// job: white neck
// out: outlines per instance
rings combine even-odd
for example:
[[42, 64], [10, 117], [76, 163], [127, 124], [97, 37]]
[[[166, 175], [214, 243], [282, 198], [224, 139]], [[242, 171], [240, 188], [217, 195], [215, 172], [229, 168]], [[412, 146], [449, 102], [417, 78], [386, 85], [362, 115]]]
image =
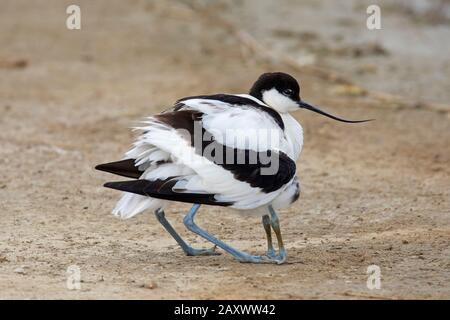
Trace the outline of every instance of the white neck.
[[298, 109], [298, 107], [297, 103], [286, 96], [282, 94], [274, 88], [271, 89], [263, 92], [262, 96], [262, 100], [268, 105], [280, 113], [286, 113], [290, 111], [293, 111]]

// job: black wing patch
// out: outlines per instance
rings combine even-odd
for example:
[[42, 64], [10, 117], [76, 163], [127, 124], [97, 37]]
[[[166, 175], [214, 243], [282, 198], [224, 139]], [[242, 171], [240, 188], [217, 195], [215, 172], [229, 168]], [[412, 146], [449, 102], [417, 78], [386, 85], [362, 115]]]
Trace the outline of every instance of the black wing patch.
[[261, 188], [263, 192], [268, 193], [279, 189], [290, 181], [295, 176], [296, 170], [296, 163], [284, 153], [270, 150], [264, 151], [256, 151], [248, 149], [243, 149], [233, 148], [222, 144], [216, 141], [211, 133], [203, 129], [203, 137], [201, 146], [194, 144], [195, 152], [221, 167], [233, 173], [234, 178], [240, 181], [248, 183], [253, 187], [257, 188]]
[[197, 111], [189, 110], [180, 110], [178, 111], [171, 111], [156, 115], [153, 117], [158, 121], [164, 123], [175, 129], [180, 129], [185, 130], [189, 133], [189, 137], [184, 137], [189, 139], [192, 146], [194, 143], [195, 133], [195, 123], [202, 120], [203, 113]]
[[179, 110], [182, 106], [184, 100], [194, 99], [217, 100], [222, 101], [231, 105], [239, 105], [237, 106], [246, 105], [251, 106], [260, 110], [266, 113], [273, 118], [273, 119], [284, 132], [285, 127], [284, 123], [279, 113], [272, 109], [263, 105], [258, 103], [251, 99], [234, 95], [226, 94], [216, 94], [212, 95], [208, 95], [192, 96], [183, 98], [178, 100], [175, 106], [175, 110]]
[[279, 189], [290, 181], [295, 176], [296, 170], [296, 166], [295, 162], [282, 152], [279, 153], [271, 151], [263, 152], [259, 152], [248, 150], [233, 149], [225, 146], [225, 153], [228, 152], [233, 155], [234, 161], [229, 164], [227, 163], [219, 164], [225, 169], [233, 173], [233, 175], [237, 180], [249, 183], [253, 187], [257, 187], [261, 188], [263, 192], [268, 193], [275, 191]]
[[135, 165], [135, 159], [127, 159], [124, 160], [108, 163], [97, 165], [95, 169], [111, 173], [130, 178], [138, 179], [142, 175], [143, 171], [140, 171]]
[[222, 206], [229, 206], [233, 204], [233, 202], [221, 202], [216, 200], [214, 194], [192, 193], [181, 193], [173, 191], [173, 187], [178, 180], [176, 177], [169, 177], [168, 179], [162, 180], [156, 180], [152, 181], [148, 180], [137, 180], [114, 182], [108, 182], [103, 186], [114, 189], [160, 199], [183, 202]]

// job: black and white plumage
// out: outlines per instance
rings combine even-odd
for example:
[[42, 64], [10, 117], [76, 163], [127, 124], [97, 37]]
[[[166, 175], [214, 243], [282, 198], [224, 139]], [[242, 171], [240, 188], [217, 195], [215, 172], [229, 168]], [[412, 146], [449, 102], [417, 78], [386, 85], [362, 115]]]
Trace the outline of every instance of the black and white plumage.
[[[194, 97], [180, 100], [174, 109], [149, 118], [145, 122], [145, 126], [139, 128], [143, 133], [135, 143], [133, 148], [127, 154], [128, 172], [132, 171], [133, 160], [136, 168], [130, 177], [148, 181], [146, 187], [138, 194], [145, 194], [157, 199], [169, 199], [177, 201], [196, 203], [226, 205], [236, 209], [254, 209], [272, 202], [293, 182], [295, 174], [295, 162], [301, 150], [302, 142], [302, 128], [289, 114], [282, 116], [263, 104], [245, 95], [219, 95], [215, 96]], [[266, 129], [279, 134], [280, 151], [273, 151], [280, 160], [279, 170], [273, 175], [261, 175], [259, 171], [264, 164], [249, 164], [250, 154], [270, 151], [265, 134]], [[156, 209], [166, 205], [163, 201], [125, 194], [114, 211], [119, 217], [128, 218], [146, 209]], [[222, 148], [224, 156], [233, 152], [234, 161], [208, 159], [202, 156], [207, 147]], [[200, 141], [202, 150], [195, 150], [194, 123], [201, 125], [199, 134], [205, 137], [205, 132], [211, 133], [211, 141]], [[106, 186], [136, 193], [135, 181], [121, 183], [110, 183]], [[120, 174], [124, 161], [117, 163], [101, 165], [98, 169]], [[247, 161], [242, 164], [237, 164], [238, 153], [243, 154]], [[246, 132], [253, 132], [244, 139], [237, 139], [235, 133], [242, 134]], [[180, 129], [186, 130], [191, 137], [182, 136]]]
[[125, 191], [113, 211], [116, 216], [126, 219], [146, 210], [159, 212], [175, 201], [200, 204], [226, 206], [243, 212], [267, 216], [269, 211], [287, 207], [298, 199], [300, 190], [295, 164], [301, 152], [303, 143], [303, 131], [301, 125], [288, 113], [302, 107], [312, 110], [341, 121], [352, 122], [334, 117], [300, 100], [300, 89], [296, 79], [284, 73], [268, 73], [262, 75], [250, 90], [250, 94], [220, 94], [188, 97], [178, 100], [172, 109], [145, 119], [142, 126], [135, 128], [141, 133], [123, 160], [99, 165], [97, 169], [127, 177], [133, 180], [105, 183], [106, 187]]

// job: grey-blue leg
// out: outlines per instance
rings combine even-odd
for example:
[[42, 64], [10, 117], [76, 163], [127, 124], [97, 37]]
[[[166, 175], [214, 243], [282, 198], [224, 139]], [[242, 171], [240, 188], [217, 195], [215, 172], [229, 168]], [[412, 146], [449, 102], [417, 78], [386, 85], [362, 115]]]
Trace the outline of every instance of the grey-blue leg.
[[275, 251], [273, 247], [272, 239], [271, 226], [271, 220], [269, 216], [270, 215], [265, 215], [262, 217], [262, 221], [266, 235], [267, 241], [267, 253], [266, 253], [268, 257], [274, 258], [276, 255]]
[[176, 241], [180, 246], [186, 255], [190, 256], [209, 255], [218, 255], [221, 253], [215, 252], [215, 247], [210, 249], [197, 249], [192, 247], [187, 244], [175, 230], [168, 221], [165, 217], [165, 212], [161, 209], [155, 210], [155, 214], [158, 220], [168, 232]]
[[229, 253], [239, 261], [241, 262], [256, 263], [279, 263], [278, 259], [273, 259], [267, 256], [254, 256], [240, 251], [226, 244], [213, 236], [196, 225], [194, 221], [195, 214], [196, 214], [200, 206], [199, 204], [195, 204], [190, 210], [184, 219], [184, 223], [189, 230], [195, 233], [218, 246], [224, 250]]
[[280, 264], [285, 262], [287, 258], [287, 254], [285, 249], [284, 246], [281, 234], [281, 232], [279, 224], [279, 220], [276, 212], [270, 204], [269, 207], [270, 217], [272, 227], [276, 235], [278, 243], [279, 248], [279, 252], [277, 256], [276, 255], [277, 262], [278, 260]]

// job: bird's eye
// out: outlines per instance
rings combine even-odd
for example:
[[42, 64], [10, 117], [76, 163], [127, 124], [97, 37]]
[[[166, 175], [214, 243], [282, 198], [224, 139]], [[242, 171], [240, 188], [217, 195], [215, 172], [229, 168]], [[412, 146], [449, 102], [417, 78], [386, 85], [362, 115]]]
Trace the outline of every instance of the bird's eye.
[[292, 89], [285, 89], [284, 91], [283, 89], [283, 94], [287, 96], [288, 96], [292, 95], [293, 91]]

